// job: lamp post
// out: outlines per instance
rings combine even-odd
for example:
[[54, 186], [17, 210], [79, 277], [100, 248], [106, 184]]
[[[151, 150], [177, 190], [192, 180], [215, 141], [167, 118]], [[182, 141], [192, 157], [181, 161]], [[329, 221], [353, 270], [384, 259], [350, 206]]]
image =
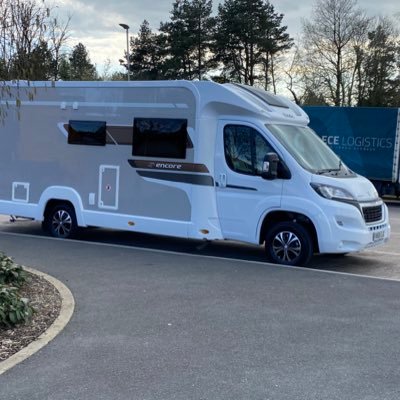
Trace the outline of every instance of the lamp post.
[[130, 63], [129, 44], [129, 26], [126, 24], [120, 23], [119, 25], [124, 29], [126, 30], [126, 34], [127, 50], [127, 79], [129, 82], [130, 78]]

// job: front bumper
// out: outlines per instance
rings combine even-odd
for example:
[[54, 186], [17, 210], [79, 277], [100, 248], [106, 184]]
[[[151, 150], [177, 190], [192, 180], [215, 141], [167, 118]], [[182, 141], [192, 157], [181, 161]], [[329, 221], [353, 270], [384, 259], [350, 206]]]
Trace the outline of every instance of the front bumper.
[[[324, 208], [325, 217], [329, 220], [328, 224], [330, 229], [330, 233], [324, 232], [318, 232], [320, 253], [343, 253], [356, 252], [368, 248], [384, 245], [390, 239], [390, 226], [387, 206], [381, 201], [378, 202], [382, 207], [382, 215], [379, 221], [370, 222], [366, 222], [360, 209], [351, 204], [328, 202], [327, 207]], [[364, 207], [369, 205], [362, 204]]]

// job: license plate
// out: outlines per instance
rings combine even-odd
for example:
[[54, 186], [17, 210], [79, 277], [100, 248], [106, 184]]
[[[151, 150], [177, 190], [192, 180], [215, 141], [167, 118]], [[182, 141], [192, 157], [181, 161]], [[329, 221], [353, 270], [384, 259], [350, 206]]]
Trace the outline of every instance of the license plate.
[[373, 232], [373, 241], [376, 242], [384, 239], [385, 235], [385, 231], [383, 230], [381, 231]]

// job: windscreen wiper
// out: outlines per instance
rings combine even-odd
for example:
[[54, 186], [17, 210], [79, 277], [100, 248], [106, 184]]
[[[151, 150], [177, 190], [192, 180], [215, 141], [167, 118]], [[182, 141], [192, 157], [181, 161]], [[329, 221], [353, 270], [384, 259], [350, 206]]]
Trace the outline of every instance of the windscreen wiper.
[[322, 169], [316, 171], [316, 174], [320, 175], [326, 173], [338, 172], [341, 171], [342, 167], [342, 162], [340, 159], [339, 163], [339, 167], [338, 168], [334, 168]]
[[315, 173], [319, 175], [321, 175], [327, 173], [338, 172], [342, 169], [340, 168], [333, 168], [329, 169], [321, 169], [316, 171]]

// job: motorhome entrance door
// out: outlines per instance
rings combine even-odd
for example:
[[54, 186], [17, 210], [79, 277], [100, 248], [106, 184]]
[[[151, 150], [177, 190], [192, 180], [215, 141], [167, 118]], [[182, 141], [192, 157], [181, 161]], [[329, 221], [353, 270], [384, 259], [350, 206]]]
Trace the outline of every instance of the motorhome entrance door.
[[99, 169], [99, 199], [98, 204], [99, 208], [116, 210], [118, 207], [119, 183], [119, 166], [101, 165]]

